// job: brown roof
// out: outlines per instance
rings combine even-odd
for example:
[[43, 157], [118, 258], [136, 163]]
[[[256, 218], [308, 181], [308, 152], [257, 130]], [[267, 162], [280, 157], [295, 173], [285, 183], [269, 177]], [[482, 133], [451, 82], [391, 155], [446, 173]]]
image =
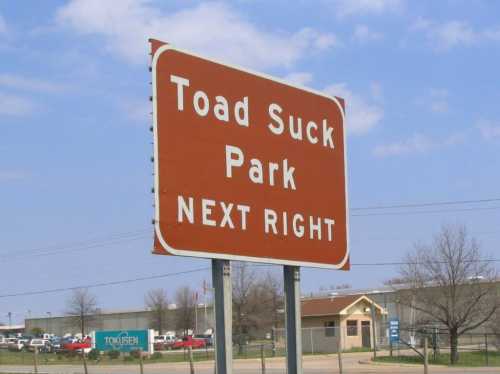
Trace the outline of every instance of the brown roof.
[[357, 300], [363, 296], [361, 295], [348, 295], [344, 296], [338, 296], [325, 298], [309, 299], [305, 299], [301, 301], [302, 316], [334, 315], [338, 314], [344, 309], [353, 303]]

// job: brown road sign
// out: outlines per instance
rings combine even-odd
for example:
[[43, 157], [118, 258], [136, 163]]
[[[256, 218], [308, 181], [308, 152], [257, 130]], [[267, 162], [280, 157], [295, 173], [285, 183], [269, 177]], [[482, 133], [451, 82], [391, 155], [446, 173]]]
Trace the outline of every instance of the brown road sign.
[[153, 54], [152, 73], [155, 162], [155, 253], [329, 268], [349, 269], [347, 186], [344, 115], [343, 100], [301, 87], [297, 87], [278, 79], [195, 55], [152, 40]]

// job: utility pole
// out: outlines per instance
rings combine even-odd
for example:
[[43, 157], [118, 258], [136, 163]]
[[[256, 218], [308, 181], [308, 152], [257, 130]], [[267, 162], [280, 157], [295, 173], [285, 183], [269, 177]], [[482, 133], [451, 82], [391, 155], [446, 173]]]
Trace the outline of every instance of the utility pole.
[[207, 310], [207, 287], [205, 279], [203, 282], [204, 306], [204, 334], [208, 329]]
[[52, 313], [50, 312], [46, 312], [48, 316], [47, 330], [48, 330], [50, 331], [46, 331], [50, 334], [52, 333], [52, 322], [51, 317], [52, 319]]
[[194, 334], [197, 334], [198, 332], [198, 312], [197, 314], [198, 306], [198, 297], [196, 293], [195, 311], [195, 325]]

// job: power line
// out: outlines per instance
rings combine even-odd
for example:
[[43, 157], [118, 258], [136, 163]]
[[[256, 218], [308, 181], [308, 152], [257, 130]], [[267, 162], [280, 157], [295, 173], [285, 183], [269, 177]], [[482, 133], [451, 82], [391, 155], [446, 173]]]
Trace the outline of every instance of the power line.
[[151, 229], [146, 229], [141, 229], [123, 232], [111, 234], [100, 237], [92, 238], [81, 241], [59, 244], [46, 245], [46, 246], [28, 249], [22, 250], [18, 250], [4, 253], [0, 254], [0, 257], [8, 256], [12, 254], [30, 253], [48, 250], [58, 249], [65, 248], [65, 249], [77, 246], [83, 246], [96, 243], [101, 243], [106, 241], [125, 238], [130, 236], [134, 236], [142, 233], [151, 232]]
[[134, 278], [123, 280], [96, 283], [85, 285], [76, 286], [70, 287], [39, 290], [27, 291], [18, 293], [6, 294], [0, 295], [0, 298], [39, 295], [44, 294], [57, 293], [75, 290], [78, 289], [95, 288], [116, 285], [124, 284], [148, 280], [158, 279], [193, 273], [197, 272], [206, 271], [212, 269], [209, 267], [203, 267], [205, 268], [200, 268], [183, 271], [172, 273], [168, 273]]
[[500, 198], [490, 198], [488, 199], [466, 200], [443, 201], [441, 202], [435, 202], [413, 203], [407, 203], [395, 205], [384, 205], [363, 207], [359, 207], [351, 208], [352, 211], [365, 210], [393, 209], [400, 208], [428, 207], [431, 206], [456, 205], [469, 204], [480, 203], [499, 202]]
[[[375, 263], [352, 263], [349, 265], [354, 266], [392, 266], [413, 265], [423, 265], [423, 263], [417, 262], [377, 262]], [[500, 259], [483, 259], [481, 260], [471, 260], [467, 261], [465, 260], [462, 262], [467, 263], [493, 263], [500, 262]], [[445, 261], [434, 261], [434, 263], [439, 264], [446, 264], [449, 262]]]
[[[115, 240], [125, 241], [129, 240], [139, 240], [138, 234], [151, 232], [150, 228], [137, 230], [112, 234], [108, 236], [100, 237], [83, 241], [63, 244], [57, 244], [36, 248], [12, 252], [8, 252], [0, 254], [0, 258], [17, 257], [25, 253], [29, 254], [42, 251], [53, 250], [45, 255], [47, 255], [70, 251], [75, 251], [74, 246], [83, 249], [95, 248], [100, 246], [113, 245]], [[350, 211], [372, 210], [404, 208], [412, 208], [433, 206], [452, 205], [479, 203], [486, 203], [500, 201], [500, 198], [491, 198], [487, 199], [467, 200], [461, 200], [437, 202], [413, 203], [394, 205], [385, 205], [351, 208]], [[481, 210], [495, 210], [500, 209], [500, 207], [475, 207], [473, 208], [421, 211], [389, 212], [377, 212], [357, 214], [351, 214], [350, 217], [402, 215], [445, 213], [461, 212]]]
[[414, 211], [392, 212], [377, 212], [371, 213], [351, 214], [350, 217], [357, 217], [380, 216], [403, 215], [415, 215], [424, 214], [447, 213], [459, 212], [474, 211], [496, 210], [500, 209], [498, 205], [493, 207], [478, 207], [474, 208], [452, 209], [433, 210], [423, 211]]
[[72, 253], [95, 248], [106, 246], [112, 246], [117, 244], [150, 238], [150, 235], [144, 235], [133, 236], [120, 239], [110, 240], [96, 243], [84, 246], [74, 247], [63, 247], [59, 249], [51, 251], [39, 253], [22, 253], [18, 254], [14, 253], [10, 255], [6, 255], [0, 256], [0, 258], [3, 261], [15, 260], [20, 258], [29, 257], [41, 257], [64, 253]]
[[[158, 279], [182, 275], [198, 272], [207, 271], [211, 269], [210, 267], [204, 267], [202, 268], [197, 268], [184, 271], [154, 275], [114, 281], [103, 282], [84, 285], [61, 288], [28, 291], [16, 293], [0, 295], [0, 298], [4, 298], [24, 296], [29, 296], [64, 292], [71, 291], [76, 289], [95, 288], [132, 283], [142, 281]], [[398, 266], [412, 264], [420, 264], [418, 263], [396, 262], [378, 262], [376, 263], [352, 263], [351, 266], [362, 266], [366, 267], [371, 266]], [[500, 259], [486, 259], [482, 260], [464, 261], [471, 263], [491, 263], [500, 262]], [[264, 264], [249, 264], [252, 266], [265, 267], [278, 266], [280, 265]], [[438, 263], [446, 263], [445, 261], [437, 262]]]

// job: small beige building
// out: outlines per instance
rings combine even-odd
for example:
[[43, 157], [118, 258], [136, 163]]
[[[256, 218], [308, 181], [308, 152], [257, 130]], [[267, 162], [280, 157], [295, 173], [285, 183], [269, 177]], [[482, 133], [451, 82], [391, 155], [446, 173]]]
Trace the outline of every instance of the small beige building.
[[[342, 350], [348, 350], [354, 348], [373, 348], [373, 325], [372, 315], [374, 316], [376, 325], [380, 326], [388, 312], [365, 295], [343, 295], [318, 298], [303, 299], [301, 304], [302, 310], [302, 325], [303, 329], [311, 329], [311, 331], [321, 329], [326, 338], [336, 345], [340, 344]], [[304, 339], [305, 344], [308, 339]]]

